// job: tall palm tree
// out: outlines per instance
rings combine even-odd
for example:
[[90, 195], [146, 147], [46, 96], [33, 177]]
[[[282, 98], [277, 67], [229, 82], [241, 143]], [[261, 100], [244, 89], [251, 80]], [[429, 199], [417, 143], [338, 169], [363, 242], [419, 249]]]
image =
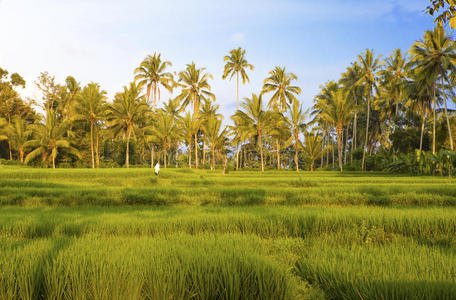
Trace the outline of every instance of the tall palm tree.
[[343, 89], [339, 89], [331, 94], [331, 101], [327, 101], [322, 104], [321, 118], [325, 120], [331, 124], [336, 128], [338, 149], [338, 159], [340, 171], [343, 171], [342, 158], [342, 139], [343, 129], [350, 121], [355, 110], [355, 104], [348, 99], [346, 93]]
[[109, 123], [110, 126], [116, 135], [120, 135], [124, 139], [126, 139], [126, 149], [125, 164], [128, 169], [129, 167], [129, 147], [131, 136], [135, 134], [135, 130], [137, 130], [137, 124], [148, 110], [148, 106], [144, 100], [144, 96], [141, 93], [141, 88], [133, 82], [128, 87], [124, 86], [123, 92], [117, 93], [113, 103], [109, 108], [107, 112]]
[[410, 51], [413, 56], [412, 61], [415, 65], [417, 75], [423, 80], [425, 80], [432, 86], [433, 94], [433, 106], [434, 110], [433, 131], [433, 153], [435, 153], [435, 133], [436, 111], [437, 104], [436, 101], [436, 94], [437, 82], [440, 80], [441, 93], [443, 97], [445, 115], [447, 124], [451, 150], [454, 149], [453, 144], [452, 133], [448, 115], [444, 81], [450, 83], [447, 74], [456, 72], [456, 44], [446, 32], [441, 25], [437, 25], [433, 30], [426, 31], [423, 40], [414, 43]]
[[290, 135], [288, 126], [286, 118], [283, 114], [276, 110], [277, 111], [271, 111], [270, 116], [270, 120], [267, 132], [275, 141], [276, 152], [277, 160], [277, 169], [279, 170], [281, 167], [281, 145], [287, 140], [289, 135]]
[[149, 55], [145, 58], [135, 70], [135, 76], [134, 80], [137, 82], [140, 87], [145, 86], [146, 88], [146, 100], [147, 104], [150, 104], [150, 95], [152, 90], [153, 96], [153, 110], [155, 110], [157, 98], [158, 93], [158, 101], [160, 101], [160, 85], [166, 88], [171, 92], [174, 86], [174, 81], [172, 73], [165, 71], [168, 67], [172, 66], [171, 62], [167, 61], [162, 61], [161, 54], [154, 53], [154, 56]]
[[194, 135], [196, 135], [201, 125], [201, 119], [200, 119], [193, 115], [189, 112], [187, 112], [180, 120], [180, 126], [182, 131], [182, 135], [185, 140], [188, 144], [188, 164], [190, 169], [192, 165], [191, 159], [192, 153], [192, 142]]
[[293, 86], [292, 83], [293, 81], [297, 81], [297, 77], [295, 74], [286, 72], [285, 68], [276, 67], [271, 71], [269, 72], [269, 76], [264, 81], [263, 87], [262, 94], [271, 92], [275, 92], [274, 93], [269, 102], [268, 105], [269, 108], [279, 108], [281, 112], [286, 111], [287, 107], [287, 102], [291, 104], [298, 99], [295, 97], [301, 93], [301, 89], [297, 86]]
[[400, 49], [395, 49], [391, 55], [385, 60], [385, 68], [380, 74], [383, 78], [385, 85], [388, 89], [390, 96], [393, 100], [395, 107], [395, 115], [397, 116], [399, 112], [399, 105], [403, 97], [403, 85], [407, 77], [408, 69], [409, 66], [407, 58], [407, 53], [403, 54]]
[[363, 150], [362, 164], [362, 168], [364, 171], [365, 163], [365, 159], [367, 148], [367, 144], [369, 136], [369, 124], [371, 104], [373, 96], [373, 90], [376, 85], [379, 72], [381, 65], [380, 58], [375, 56], [373, 51], [367, 48], [364, 53], [358, 56], [358, 62], [361, 68], [360, 73], [360, 77], [356, 84], [361, 85], [365, 88], [365, 92], [367, 99], [367, 114], [365, 136], [365, 140]]
[[211, 115], [204, 124], [203, 129], [206, 137], [209, 142], [211, 149], [212, 156], [211, 163], [211, 170], [215, 170], [215, 164], [216, 158], [215, 154], [216, 150], [216, 146], [222, 141], [222, 144], [226, 138], [228, 132], [226, 128], [221, 130], [222, 121], [214, 115]]
[[324, 147], [323, 142], [322, 135], [316, 131], [313, 130], [309, 132], [308, 131], [304, 131], [304, 136], [303, 151], [305, 155], [307, 155], [311, 161], [310, 167], [310, 171], [313, 172], [314, 168], [314, 163], [316, 159], [323, 156], [323, 154], [326, 150], [326, 147]]
[[167, 163], [168, 152], [168, 148], [172, 143], [179, 135], [179, 130], [177, 126], [174, 118], [170, 115], [163, 112], [159, 112], [157, 116], [156, 122], [154, 124], [151, 128], [151, 134], [157, 138], [155, 139], [161, 142], [162, 148], [164, 152], [164, 166], [166, 169], [168, 162]]
[[41, 156], [42, 160], [47, 163], [52, 163], [52, 168], [55, 168], [55, 162], [60, 150], [77, 157], [81, 158], [79, 151], [71, 145], [65, 137], [70, 124], [69, 120], [59, 121], [58, 118], [57, 113], [52, 110], [48, 110], [47, 113], [44, 124], [40, 123], [34, 124], [33, 129], [34, 133], [33, 138], [24, 144], [24, 148], [29, 148], [34, 149], [25, 156], [24, 162], [28, 163], [36, 158]]
[[295, 152], [294, 159], [296, 171], [299, 171], [299, 167], [298, 152], [302, 145], [299, 139], [299, 136], [302, 130], [304, 130], [307, 125], [306, 120], [308, 117], [308, 111], [303, 111], [302, 106], [297, 100], [295, 100], [286, 120], [291, 134], [290, 139], [286, 142], [286, 146], [292, 143], [294, 144], [294, 148]]
[[82, 120], [87, 121], [90, 127], [90, 144], [91, 158], [92, 168], [95, 168], [94, 141], [94, 127], [100, 120], [104, 120], [106, 116], [107, 107], [106, 100], [106, 91], [102, 90], [101, 89], [99, 84], [92, 82], [85, 86], [76, 98], [76, 101], [73, 108], [75, 114], [72, 119], [78, 120]]
[[33, 133], [30, 127], [25, 120], [20, 118], [16, 118], [8, 128], [7, 133], [8, 140], [12, 148], [19, 153], [20, 162], [24, 162], [25, 145], [30, 139]]
[[[208, 80], [214, 78], [210, 74], [205, 72], [205, 68], [196, 68], [195, 64], [193, 61], [191, 64], [187, 64], [186, 70], [179, 72], [179, 85], [182, 87], [181, 92], [177, 97], [182, 104], [182, 110], [185, 109], [191, 102], [193, 109], [193, 113], [195, 116], [198, 112], [201, 101], [207, 101], [211, 100], [215, 101], [215, 95], [211, 92], [211, 88]], [[198, 169], [198, 153], [197, 132], [194, 137], [195, 139], [195, 165]]]
[[261, 95], [252, 94], [252, 98], [244, 98], [244, 102], [241, 103], [241, 107], [245, 110], [238, 110], [235, 114], [234, 118], [239, 120], [239, 121], [249, 125], [250, 130], [256, 135], [258, 139], [258, 143], [260, 150], [261, 168], [264, 172], [263, 148], [263, 144], [262, 139], [264, 132], [269, 120], [270, 116], [263, 108], [262, 96]]
[[226, 62], [222, 79], [226, 79], [229, 75], [230, 80], [236, 73], [237, 85], [237, 110], [239, 110], [239, 75], [241, 75], [243, 85], [244, 84], [250, 81], [248, 76], [246, 72], [247, 69], [254, 70], [254, 66], [248, 63], [245, 57], [245, 50], [240, 47], [239, 48], [230, 50], [229, 55], [224, 56], [224, 62]]

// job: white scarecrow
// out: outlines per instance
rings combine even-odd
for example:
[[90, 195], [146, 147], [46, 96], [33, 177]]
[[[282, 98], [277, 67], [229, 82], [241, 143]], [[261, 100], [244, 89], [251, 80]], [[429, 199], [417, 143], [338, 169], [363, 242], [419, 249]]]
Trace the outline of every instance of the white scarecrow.
[[160, 169], [160, 165], [157, 161], [157, 164], [155, 166], [155, 172], [154, 170], [155, 175], [157, 175], [158, 177]]

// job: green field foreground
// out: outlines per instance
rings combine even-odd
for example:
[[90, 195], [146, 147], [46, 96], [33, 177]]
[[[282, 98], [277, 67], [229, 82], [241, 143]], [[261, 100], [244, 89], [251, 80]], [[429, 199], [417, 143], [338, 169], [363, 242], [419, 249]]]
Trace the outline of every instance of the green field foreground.
[[0, 167], [0, 299], [420, 299], [456, 299], [456, 184], [444, 177], [402, 177], [380, 174], [321, 172], [231, 172], [224, 176], [219, 172], [173, 169], [163, 170], [157, 179], [151, 169], [61, 169], [51, 170], [24, 168]]

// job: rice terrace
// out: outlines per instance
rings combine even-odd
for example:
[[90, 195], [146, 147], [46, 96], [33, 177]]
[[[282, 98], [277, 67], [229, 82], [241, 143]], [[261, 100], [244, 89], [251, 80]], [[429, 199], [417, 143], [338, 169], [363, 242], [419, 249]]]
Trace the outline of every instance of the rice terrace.
[[340, 0], [156, 1], [114, 1], [0, 0], [0, 25], [3, 29], [0, 50], [0, 299], [85, 299], [89, 300], [134, 299], [456, 299], [456, 36], [456, 2], [452, 0]]

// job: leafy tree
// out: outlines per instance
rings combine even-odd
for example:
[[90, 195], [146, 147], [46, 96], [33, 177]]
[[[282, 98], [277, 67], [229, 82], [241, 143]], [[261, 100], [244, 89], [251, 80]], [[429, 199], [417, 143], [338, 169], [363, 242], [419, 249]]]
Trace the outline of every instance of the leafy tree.
[[[94, 143], [94, 126], [100, 121], [106, 119], [107, 106], [106, 99], [106, 91], [100, 89], [100, 85], [92, 82], [85, 86], [81, 92], [76, 99], [74, 106], [75, 115], [72, 117], [76, 120], [82, 120], [87, 121], [90, 127], [90, 144], [91, 160], [92, 168], [95, 168]], [[97, 161], [97, 167], [99, 167], [98, 159]]]
[[127, 88], [125, 85], [123, 92], [117, 93], [113, 103], [110, 107], [107, 112], [109, 123], [115, 135], [120, 136], [126, 140], [125, 164], [128, 169], [129, 167], [129, 149], [130, 139], [137, 129], [137, 125], [140, 120], [148, 111], [148, 106], [144, 100], [144, 96], [141, 93], [141, 88], [133, 82]]
[[174, 86], [174, 81], [172, 73], [166, 71], [166, 69], [172, 65], [170, 61], [162, 61], [161, 54], [154, 53], [154, 56], [149, 55], [141, 62], [140, 66], [135, 69], [135, 82], [137, 82], [140, 87], [146, 86], [146, 102], [150, 105], [150, 95], [152, 90], [153, 96], [153, 110], [155, 110], [157, 97], [158, 92], [158, 99], [160, 102], [160, 85], [166, 88], [171, 92]]
[[456, 0], [430, 0], [431, 5], [426, 8], [426, 12], [432, 16], [433, 16], [437, 13], [440, 13], [435, 20], [438, 24], [442, 25], [448, 22], [451, 27], [456, 28]]
[[221, 127], [222, 123], [221, 120], [214, 115], [211, 115], [207, 120], [203, 126], [203, 130], [209, 142], [211, 149], [212, 156], [211, 163], [211, 170], [215, 169], [216, 156], [215, 155], [217, 145], [223, 145], [227, 137], [227, 133], [228, 133], [226, 128], [222, 130]]
[[308, 117], [308, 111], [303, 111], [302, 106], [297, 100], [295, 100], [286, 120], [290, 131], [291, 135], [287, 142], [286, 141], [286, 146], [294, 144], [294, 153], [295, 151], [294, 159], [296, 171], [299, 171], [299, 167], [298, 152], [302, 145], [299, 138], [301, 131], [305, 129], [307, 125], [306, 120]]
[[51, 163], [54, 169], [56, 165], [55, 162], [57, 157], [60, 152], [58, 151], [62, 151], [75, 156], [80, 159], [81, 157], [78, 149], [72, 147], [65, 135], [70, 125], [69, 120], [59, 121], [57, 114], [53, 110], [49, 110], [47, 113], [44, 124], [38, 123], [33, 125], [33, 135], [32, 139], [26, 142], [22, 147], [33, 149], [25, 158], [25, 163], [28, 163], [39, 157], [48, 165]]
[[151, 133], [155, 138], [161, 145], [164, 152], [164, 167], [166, 168], [168, 164], [167, 158], [168, 156], [168, 149], [171, 144], [179, 135], [179, 130], [177, 126], [174, 118], [170, 115], [163, 112], [159, 112], [156, 116], [156, 120], [151, 128], [152, 132]]
[[180, 124], [183, 138], [184, 138], [188, 145], [188, 164], [190, 169], [192, 165], [191, 159], [192, 153], [191, 154], [192, 142], [193, 136], [196, 135], [201, 125], [201, 119], [200, 119], [193, 115], [189, 112], [187, 112], [184, 116], [184, 117], [180, 119]]
[[276, 67], [271, 71], [269, 72], [269, 76], [264, 81], [262, 94], [272, 92], [274, 93], [269, 102], [267, 107], [274, 108], [280, 108], [281, 113], [287, 110], [287, 102], [291, 104], [298, 99], [295, 97], [301, 93], [301, 89], [297, 86], [293, 86], [292, 83], [293, 81], [297, 81], [297, 77], [295, 74], [286, 72], [285, 68]]
[[8, 140], [12, 148], [19, 153], [19, 158], [21, 162], [24, 162], [25, 145], [30, 139], [33, 133], [33, 132], [30, 128], [29, 123], [28, 125], [25, 119], [15, 118], [12, 123], [6, 130]]
[[266, 127], [269, 120], [269, 116], [268, 112], [263, 109], [262, 95], [252, 94], [251, 98], [244, 98], [244, 102], [241, 103], [241, 107], [245, 110], [238, 110], [235, 114], [234, 118], [245, 124], [249, 124], [248, 125], [249, 130], [256, 135], [258, 139], [258, 143], [260, 150], [261, 168], [264, 172], [263, 147], [262, 138]]
[[247, 69], [254, 70], [254, 66], [248, 63], [245, 57], [245, 50], [240, 47], [239, 48], [230, 50], [229, 54], [224, 57], [225, 64], [222, 79], [224, 79], [229, 77], [230, 81], [236, 73], [237, 87], [237, 104], [236, 109], [239, 110], [239, 75], [241, 75], [243, 85], [244, 84], [250, 81], [246, 71]]
[[313, 172], [314, 168], [314, 163], [318, 158], [322, 156], [326, 149], [323, 145], [323, 142], [322, 135], [316, 131], [304, 131], [304, 139], [303, 148], [302, 148], [304, 153], [310, 160], [311, 161], [310, 166], [310, 171]]

